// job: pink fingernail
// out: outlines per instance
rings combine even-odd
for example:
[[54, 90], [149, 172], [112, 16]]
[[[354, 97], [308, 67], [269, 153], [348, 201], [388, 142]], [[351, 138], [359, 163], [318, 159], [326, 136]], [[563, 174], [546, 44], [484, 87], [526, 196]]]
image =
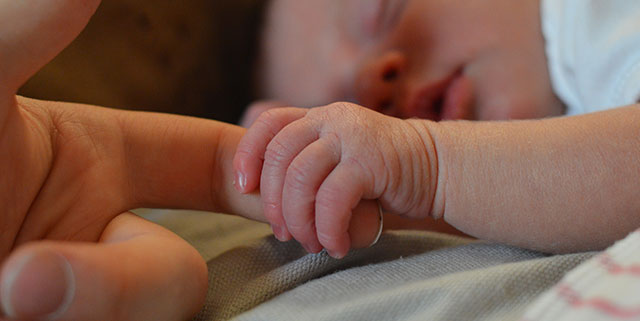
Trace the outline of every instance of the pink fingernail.
[[282, 242], [288, 241], [287, 240], [285, 231], [283, 227], [278, 225], [271, 225], [275, 238]]
[[327, 250], [328, 255], [336, 259], [342, 259], [345, 255], [341, 253], [330, 250]]
[[321, 245], [316, 243], [317, 244], [310, 245], [306, 245], [306, 247], [310, 253], [317, 253], [321, 252], [323, 248], [322, 247]]
[[302, 244], [303, 248], [305, 249], [307, 253], [314, 253], [312, 254], [318, 253], [318, 251], [314, 251], [314, 249], [310, 247], [310, 246], [306, 244]]
[[235, 180], [234, 182], [237, 190], [241, 192], [245, 192], [247, 181], [246, 176], [240, 171], [236, 171], [235, 174]]

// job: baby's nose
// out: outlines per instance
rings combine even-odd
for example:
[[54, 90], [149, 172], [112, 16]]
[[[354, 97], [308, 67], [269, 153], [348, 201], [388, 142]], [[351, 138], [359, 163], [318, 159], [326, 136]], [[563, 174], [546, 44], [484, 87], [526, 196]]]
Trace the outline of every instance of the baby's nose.
[[355, 90], [357, 102], [366, 107], [386, 114], [393, 115], [397, 112], [398, 99], [400, 94], [400, 86], [405, 69], [406, 59], [405, 55], [397, 51], [389, 51], [366, 61], [359, 69], [356, 75], [355, 86]]

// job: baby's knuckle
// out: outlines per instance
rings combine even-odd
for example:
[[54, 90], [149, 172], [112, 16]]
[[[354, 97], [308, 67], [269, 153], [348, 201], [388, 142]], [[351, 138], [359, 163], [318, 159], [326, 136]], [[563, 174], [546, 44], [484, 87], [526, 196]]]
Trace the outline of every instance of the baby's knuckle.
[[330, 117], [330, 108], [327, 107], [329, 106], [327, 106], [323, 107], [311, 108], [305, 116], [305, 118], [309, 121], [321, 120], [320, 121], [329, 119]]
[[269, 109], [262, 112], [258, 118], [258, 119], [263, 121], [265, 122], [269, 122], [270, 120], [279, 118], [283, 113], [284, 111], [280, 108], [272, 108], [274, 109]]
[[292, 222], [288, 221], [287, 223], [287, 227], [291, 233], [297, 240], [302, 242], [306, 241], [314, 230], [314, 226], [312, 221], [299, 221], [297, 220]]
[[237, 158], [246, 159], [254, 157], [254, 151], [255, 149], [253, 148], [254, 144], [252, 143], [246, 143], [244, 144], [240, 144], [237, 149], [235, 153], [235, 157]]
[[334, 117], [338, 117], [345, 114], [350, 108], [349, 103], [340, 102], [336, 102], [325, 106], [311, 109], [307, 115], [311, 118], [324, 120], [325, 119]]
[[352, 103], [342, 101], [340, 102], [335, 102], [329, 105], [330, 107], [335, 109], [338, 110], [349, 111], [356, 110], [360, 108], [361, 107], [357, 105]]
[[318, 213], [328, 213], [335, 216], [340, 215], [341, 211], [339, 209], [341, 206], [338, 204], [343, 204], [345, 195], [343, 191], [336, 187], [324, 185], [321, 189], [316, 196], [316, 201], [315, 208]]
[[254, 123], [250, 128], [250, 130], [255, 130], [256, 128], [267, 131], [273, 134], [273, 130], [272, 128], [276, 127], [277, 123], [278, 116], [278, 110], [269, 110], [262, 112], [254, 122]]
[[256, 125], [259, 127], [266, 128], [272, 135], [276, 135], [275, 128], [279, 128], [282, 123], [286, 122], [287, 115], [293, 111], [292, 108], [273, 108], [262, 112], [258, 117], [252, 127], [256, 127]]
[[288, 147], [277, 139], [273, 139], [267, 146], [264, 156], [265, 160], [265, 164], [272, 165], [279, 165], [283, 160], [288, 159], [292, 153]]
[[370, 183], [375, 181], [374, 178], [382, 179], [384, 174], [382, 170], [374, 170], [374, 168], [379, 168], [385, 166], [373, 165], [376, 161], [373, 156], [365, 157], [355, 156], [352, 155], [345, 157], [342, 161], [343, 164], [351, 169], [354, 173], [353, 177], [358, 177], [362, 181]]
[[287, 187], [292, 188], [298, 190], [309, 185], [309, 172], [308, 167], [300, 164], [299, 162], [296, 162], [291, 164], [291, 165], [287, 170], [286, 178], [285, 183]]
[[335, 232], [331, 231], [318, 231], [317, 234], [318, 241], [326, 248], [332, 249], [337, 248], [340, 244], [341, 240], [339, 236]]
[[273, 223], [279, 220], [281, 216], [281, 209], [280, 202], [274, 199], [264, 199], [263, 202], [263, 209], [265, 217], [269, 222]]

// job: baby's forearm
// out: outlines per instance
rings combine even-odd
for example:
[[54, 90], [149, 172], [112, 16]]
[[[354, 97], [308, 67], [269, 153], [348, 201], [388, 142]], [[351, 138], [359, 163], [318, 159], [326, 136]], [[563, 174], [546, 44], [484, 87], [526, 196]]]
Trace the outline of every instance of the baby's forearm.
[[445, 220], [457, 228], [476, 237], [499, 241], [528, 248], [553, 252], [581, 251], [603, 248], [640, 226], [640, 114], [640, 107], [632, 106], [589, 115], [539, 120], [499, 122], [424, 122], [423, 124], [433, 138], [438, 156], [438, 189], [434, 206], [434, 215], [443, 214]]

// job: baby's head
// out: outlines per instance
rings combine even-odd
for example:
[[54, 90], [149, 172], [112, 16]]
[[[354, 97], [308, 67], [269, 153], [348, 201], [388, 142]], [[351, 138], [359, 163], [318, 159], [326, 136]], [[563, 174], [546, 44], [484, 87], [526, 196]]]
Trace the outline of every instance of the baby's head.
[[546, 61], [540, 23], [539, 0], [480, 0], [271, 0], [262, 39], [262, 59], [260, 77], [262, 96], [296, 106], [315, 106], [337, 101], [353, 101], [370, 108], [403, 118], [414, 117], [437, 119], [463, 118], [480, 120], [537, 118], [562, 114], [564, 107], [552, 91]]

